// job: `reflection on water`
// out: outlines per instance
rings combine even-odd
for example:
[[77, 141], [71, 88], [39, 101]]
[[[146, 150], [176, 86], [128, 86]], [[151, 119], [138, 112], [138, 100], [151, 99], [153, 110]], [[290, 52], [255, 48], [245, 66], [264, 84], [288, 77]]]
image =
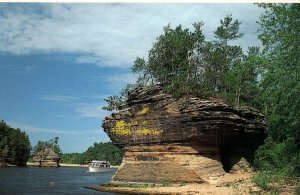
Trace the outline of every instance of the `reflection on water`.
[[82, 188], [85, 186], [93, 186], [109, 182], [115, 172], [97, 173], [87, 172], [87, 168], [83, 167], [71, 167], [49, 168], [29, 167], [24, 168], [0, 168], [0, 194], [104, 194], [108, 195], [114, 193], [109, 193], [99, 192], [88, 189]]

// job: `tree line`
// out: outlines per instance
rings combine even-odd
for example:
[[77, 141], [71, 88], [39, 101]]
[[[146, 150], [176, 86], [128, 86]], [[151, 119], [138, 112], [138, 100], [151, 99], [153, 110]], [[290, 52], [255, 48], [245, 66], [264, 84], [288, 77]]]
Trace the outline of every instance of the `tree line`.
[[241, 22], [229, 15], [220, 20], [220, 25], [213, 31], [215, 39], [209, 42], [203, 33], [203, 22], [195, 22], [192, 29], [182, 27], [182, 25], [172, 28], [170, 24], [164, 27], [163, 34], [159, 36], [153, 44], [146, 59], [137, 57], [132, 66], [132, 72], [139, 75], [137, 83], [126, 86], [121, 95], [111, 96], [104, 100], [109, 104], [102, 109], [113, 111], [126, 106], [127, 92], [138, 86], [150, 86], [158, 83], [167, 91], [177, 97], [190, 94], [200, 97], [215, 97], [224, 99], [230, 104], [235, 106], [244, 105], [251, 106], [261, 110], [266, 117], [267, 127], [266, 133], [268, 137], [256, 153], [255, 166], [260, 170], [265, 170], [270, 175], [269, 180], [275, 175], [294, 176], [300, 177], [300, 77], [300, 4], [257, 4], [265, 11], [259, 18], [258, 38], [262, 43], [262, 47], [249, 47], [247, 51], [243, 51], [242, 47], [236, 44], [238, 39], [242, 39], [244, 34], [240, 32]]
[[85, 152], [81, 153], [70, 153], [62, 154], [61, 157], [61, 162], [63, 163], [76, 164], [86, 164], [92, 161], [93, 160], [105, 160], [109, 161], [112, 165], [120, 165], [122, 160], [122, 154], [120, 150], [120, 149], [115, 146], [110, 142], [103, 143], [101, 142], [99, 143], [94, 143], [92, 147], [91, 145]]
[[122, 159], [122, 154], [120, 150], [110, 142], [102, 143], [103, 142], [98, 143], [94, 143], [92, 147], [91, 145], [85, 152], [81, 153], [63, 153], [59, 145], [59, 137], [55, 137], [47, 141], [38, 141], [36, 145], [33, 149], [33, 155], [38, 153], [38, 152], [42, 151], [46, 148], [48, 148], [52, 149], [55, 153], [59, 155], [61, 159], [60, 161], [61, 163], [74, 164], [87, 164], [93, 160], [105, 160], [109, 161], [112, 165], [118, 165], [121, 163]]
[[34, 155], [46, 148], [50, 148], [57, 154], [61, 157], [61, 163], [82, 164], [86, 164], [94, 160], [107, 160], [113, 165], [117, 165], [121, 164], [122, 158], [122, 152], [115, 146], [111, 142], [103, 143], [94, 143], [94, 145], [88, 148], [86, 152], [80, 153], [63, 153], [59, 145], [59, 137], [55, 137], [49, 140], [45, 141], [39, 140], [36, 145], [32, 148], [29, 138], [25, 131], [22, 131], [18, 128], [13, 128], [8, 125], [2, 120], [0, 123], [0, 166], [4, 166], [7, 164], [22, 166], [26, 166], [27, 161], [32, 159], [31, 155]]
[[14, 165], [22, 166], [26, 166], [26, 163], [29, 158], [30, 154], [31, 146], [29, 138], [27, 134], [23, 131], [17, 128], [13, 128], [8, 125], [2, 120], [0, 123], [0, 164], [4, 164], [5, 165], [6, 163]]

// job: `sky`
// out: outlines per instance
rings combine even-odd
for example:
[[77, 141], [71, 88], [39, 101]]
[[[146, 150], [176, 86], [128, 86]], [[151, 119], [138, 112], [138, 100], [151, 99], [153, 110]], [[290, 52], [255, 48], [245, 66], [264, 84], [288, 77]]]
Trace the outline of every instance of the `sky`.
[[40, 140], [45, 141], [55, 137], [59, 137], [59, 143], [63, 153], [78, 152], [83, 152], [95, 142], [105, 142], [110, 140], [101, 127], [102, 120], [110, 113], [101, 109], [105, 104], [104, 98], [111, 95], [117, 95], [126, 84], [135, 82], [138, 77], [130, 72], [130, 68], [137, 56], [147, 58], [147, 54], [156, 38], [163, 33], [163, 27], [170, 23], [173, 28], [180, 24], [186, 28], [192, 28], [192, 22], [204, 21], [203, 30], [207, 40], [214, 40], [213, 31], [218, 27], [221, 19], [230, 14], [241, 22], [240, 32], [245, 33], [244, 37], [236, 43], [241, 45], [245, 52], [249, 46], [257, 46], [261, 44], [257, 38], [258, 19], [264, 10], [252, 4], [218, 4], [164, 3], [158, 4], [142, 3], [138, 4], [120, 3], [109, 4], [101, 3], [76, 3], [72, 4], [42, 3], [0, 3], [0, 120], [4, 120], [10, 127], [19, 128], [27, 133], [33, 146]]

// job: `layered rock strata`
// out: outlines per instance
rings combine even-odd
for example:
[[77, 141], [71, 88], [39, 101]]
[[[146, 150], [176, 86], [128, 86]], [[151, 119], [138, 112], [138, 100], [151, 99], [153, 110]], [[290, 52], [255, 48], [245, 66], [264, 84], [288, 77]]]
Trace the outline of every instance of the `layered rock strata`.
[[127, 104], [130, 108], [125, 108], [105, 118], [102, 126], [115, 145], [122, 149], [124, 155], [122, 164], [112, 180], [117, 181], [144, 182], [151, 182], [158, 183], [164, 181], [177, 183], [180, 182], [203, 182], [218, 177], [231, 170], [231, 168], [243, 158], [248, 162], [252, 161], [254, 152], [262, 142], [264, 138], [264, 131], [265, 127], [264, 116], [256, 109], [244, 107], [232, 107], [217, 99], [202, 99], [191, 96], [187, 96], [177, 99], [166, 93], [158, 86], [152, 87], [143, 87], [137, 88], [130, 93]]
[[46, 148], [42, 150], [33, 155], [33, 163], [35, 166], [50, 167], [59, 167], [60, 156], [54, 152], [51, 148]]

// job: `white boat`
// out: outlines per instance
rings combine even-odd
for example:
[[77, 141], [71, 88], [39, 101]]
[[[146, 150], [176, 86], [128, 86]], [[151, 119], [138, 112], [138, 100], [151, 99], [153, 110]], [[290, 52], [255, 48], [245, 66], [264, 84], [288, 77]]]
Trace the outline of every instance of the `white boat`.
[[109, 162], [110, 161], [103, 161], [105, 160], [100, 161], [94, 160], [90, 163], [89, 164], [89, 172], [105, 172], [112, 171], [112, 167]]

